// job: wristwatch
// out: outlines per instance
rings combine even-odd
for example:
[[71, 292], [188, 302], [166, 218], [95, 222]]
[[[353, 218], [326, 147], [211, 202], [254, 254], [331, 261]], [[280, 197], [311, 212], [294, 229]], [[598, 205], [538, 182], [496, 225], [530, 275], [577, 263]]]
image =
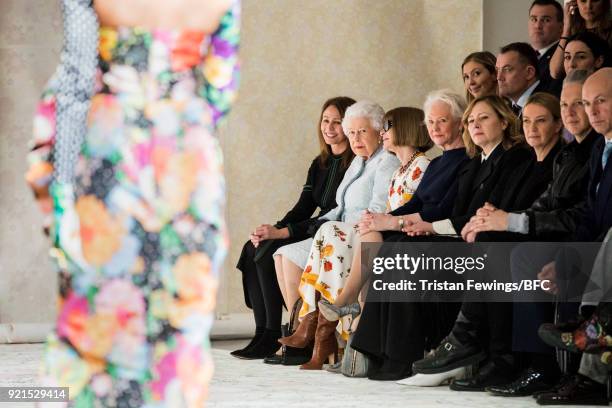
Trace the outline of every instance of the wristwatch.
[[404, 225], [404, 221], [403, 217], [399, 216], [398, 223], [400, 232], [403, 229]]

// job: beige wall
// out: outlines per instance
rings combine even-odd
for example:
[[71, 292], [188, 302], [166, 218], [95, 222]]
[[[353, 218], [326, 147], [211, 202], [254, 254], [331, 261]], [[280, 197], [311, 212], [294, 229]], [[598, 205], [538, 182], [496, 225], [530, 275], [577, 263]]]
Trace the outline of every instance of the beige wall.
[[[243, 0], [243, 83], [238, 103], [221, 135], [226, 156], [226, 171], [228, 182], [228, 220], [232, 242], [218, 308], [219, 314], [244, 310], [240, 276], [233, 266], [250, 229], [258, 223], [277, 221], [297, 198], [309, 163], [317, 151], [316, 128], [320, 106], [326, 98], [339, 95], [374, 99], [387, 109], [400, 105], [420, 106], [428, 90], [447, 86], [461, 91], [459, 63], [466, 54], [480, 48], [482, 0], [332, 0]], [[29, 137], [31, 113], [38, 93], [55, 66], [60, 42], [60, 22], [56, 4], [47, 0], [0, 0], [0, 9], [0, 206], [2, 213], [0, 228], [0, 322], [47, 322], [53, 317], [55, 277], [46, 258], [46, 245], [39, 232], [40, 219], [23, 182], [25, 143]]]

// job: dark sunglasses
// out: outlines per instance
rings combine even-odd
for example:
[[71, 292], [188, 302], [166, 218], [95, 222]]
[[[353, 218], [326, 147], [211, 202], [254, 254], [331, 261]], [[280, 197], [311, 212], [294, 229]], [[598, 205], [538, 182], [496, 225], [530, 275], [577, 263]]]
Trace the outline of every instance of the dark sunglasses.
[[390, 130], [393, 126], [393, 122], [391, 120], [387, 120], [383, 125], [383, 130], [386, 132]]

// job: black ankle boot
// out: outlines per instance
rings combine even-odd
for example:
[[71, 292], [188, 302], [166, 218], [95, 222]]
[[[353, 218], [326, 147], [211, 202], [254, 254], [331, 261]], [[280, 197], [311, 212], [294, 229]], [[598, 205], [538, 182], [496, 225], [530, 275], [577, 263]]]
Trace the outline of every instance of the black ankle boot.
[[244, 359], [262, 359], [273, 354], [282, 346], [278, 343], [278, 339], [281, 338], [281, 330], [275, 330], [265, 329], [265, 330], [261, 338], [251, 349], [237, 355], [235, 354], [236, 357]]
[[256, 327], [255, 335], [254, 336], [251, 340], [244, 348], [230, 352], [231, 355], [240, 358], [240, 355], [248, 351], [259, 342], [262, 337], [264, 333], [265, 329], [264, 327]]

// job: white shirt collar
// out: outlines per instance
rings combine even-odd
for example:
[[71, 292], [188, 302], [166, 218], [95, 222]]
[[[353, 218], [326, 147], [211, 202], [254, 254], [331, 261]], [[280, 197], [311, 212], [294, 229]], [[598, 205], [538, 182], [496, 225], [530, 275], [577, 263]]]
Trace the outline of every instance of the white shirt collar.
[[547, 46], [541, 49], [536, 50], [539, 52], [539, 57], [537, 58], [540, 58], [552, 47], [558, 42], [556, 41], [553, 42]]
[[521, 109], [524, 107], [529, 97], [533, 92], [535, 88], [539, 85], [540, 81], [538, 80], [535, 82], [528, 88], [525, 91], [519, 98], [515, 103], [517, 105], [521, 107]]
[[498, 147], [501, 142], [502, 141], [498, 142], [490, 152], [488, 155], [484, 154], [484, 152], [481, 152], [481, 163], [487, 160], [493, 151]]

